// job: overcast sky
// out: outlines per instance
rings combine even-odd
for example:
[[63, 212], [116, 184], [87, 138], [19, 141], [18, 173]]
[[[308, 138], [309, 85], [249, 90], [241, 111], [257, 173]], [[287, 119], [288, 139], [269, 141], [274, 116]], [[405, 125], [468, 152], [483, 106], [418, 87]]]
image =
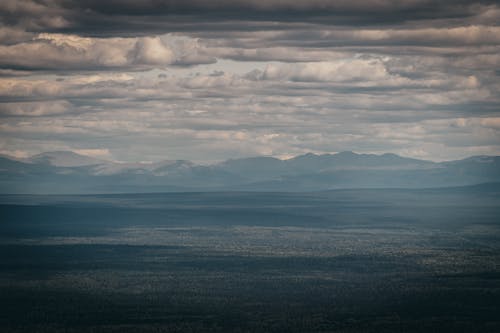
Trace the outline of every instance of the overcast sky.
[[21, 157], [46, 151], [67, 150], [119, 161], [153, 161], [176, 159], [210, 162], [232, 158], [264, 155], [284, 158], [309, 152], [332, 153], [348, 150], [363, 153], [391, 152], [405, 156], [434, 160], [446, 160], [481, 154], [500, 155], [500, 5], [498, 1], [362, 0], [149, 0], [145, 1], [59, 0], [1, 0], [0, 8], [0, 153]]

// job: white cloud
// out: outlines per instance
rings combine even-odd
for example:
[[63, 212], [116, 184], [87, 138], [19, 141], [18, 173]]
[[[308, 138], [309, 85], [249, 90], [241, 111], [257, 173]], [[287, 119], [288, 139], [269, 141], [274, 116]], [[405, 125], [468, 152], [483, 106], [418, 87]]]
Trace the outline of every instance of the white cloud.
[[489, 118], [483, 118], [480, 120], [480, 124], [485, 127], [493, 128], [497, 130], [500, 130], [500, 117], [491, 117]]
[[160, 38], [158, 36], [154, 37], [146, 37], [138, 39], [135, 43], [135, 45], [131, 53], [132, 57], [132, 63], [139, 64], [149, 65], [154, 66], [165, 66], [173, 63], [176, 57], [174, 53], [167, 45], [163, 44]]
[[382, 61], [375, 59], [368, 60], [362, 59], [345, 59], [332, 62], [319, 62], [288, 64], [271, 64], [266, 67], [260, 78], [266, 80], [281, 80], [302, 81], [306, 82], [313, 81], [337, 82], [354, 81], [377, 81], [389, 79], [391, 75], [387, 71]]
[[471, 25], [469, 26], [434, 28], [400, 29], [355, 29], [344, 31], [324, 31], [321, 36], [327, 39], [354, 41], [362, 41], [367, 42], [371, 41], [380, 42], [404, 42], [414, 44], [429, 44], [442, 43], [446, 45], [451, 44], [459, 45], [468, 44], [470, 45], [475, 44], [479, 45], [484, 44], [500, 44], [500, 27], [479, 25]]
[[109, 149], [98, 148], [96, 149], [73, 149], [72, 151], [78, 154], [96, 158], [110, 158], [111, 156]]
[[[158, 36], [152, 36], [132, 38], [95, 38], [73, 35], [46, 33], [41, 33], [31, 40], [11, 45], [0, 45], [0, 66], [29, 69], [76, 70], [119, 69], [121, 68], [138, 69], [163, 68], [170, 65], [179, 65], [203, 63], [215, 62], [214, 58], [198, 57], [197, 44], [184, 43], [177, 50]], [[181, 48], [186, 45], [187, 51]]]

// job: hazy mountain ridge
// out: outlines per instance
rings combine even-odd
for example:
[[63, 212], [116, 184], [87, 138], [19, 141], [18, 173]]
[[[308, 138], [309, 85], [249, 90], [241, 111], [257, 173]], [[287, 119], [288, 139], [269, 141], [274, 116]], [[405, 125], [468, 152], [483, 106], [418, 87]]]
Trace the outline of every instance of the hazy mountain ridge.
[[93, 158], [70, 152], [47, 152], [22, 160], [0, 156], [0, 193], [108, 193], [131, 192], [187, 191], [245, 190], [254, 191], [311, 191], [341, 188], [426, 188], [462, 186], [491, 182], [500, 182], [500, 156], [475, 156], [460, 160], [444, 162], [434, 162], [403, 157], [393, 154], [358, 154], [351, 152], [318, 155], [309, 153], [285, 160], [269, 157], [255, 157], [229, 160], [213, 165], [200, 165], [184, 160], [170, 160], [154, 163], [120, 163]]
[[43, 164], [60, 167], [73, 167], [80, 166], [95, 165], [107, 163], [107, 161], [83, 155], [78, 154], [70, 151], [55, 151], [53, 152], [46, 152], [34, 155], [21, 161], [33, 164]]

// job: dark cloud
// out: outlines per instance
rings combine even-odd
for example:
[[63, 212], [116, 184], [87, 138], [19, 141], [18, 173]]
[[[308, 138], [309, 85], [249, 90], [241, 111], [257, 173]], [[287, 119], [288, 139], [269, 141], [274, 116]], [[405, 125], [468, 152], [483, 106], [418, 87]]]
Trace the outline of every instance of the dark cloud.
[[[49, 31], [63, 31], [96, 36], [158, 34], [166, 31], [173, 32], [201, 31], [258, 30], [266, 29], [266, 22], [296, 23], [312, 23], [324, 25], [355, 26], [380, 26], [395, 25], [420, 21], [451, 21], [456, 25], [469, 21], [474, 24], [474, 19], [481, 15], [481, 21], [475, 23], [498, 22], [497, 1], [435, 0], [297, 0], [293, 1], [273, 0], [264, 1], [256, 0], [224, 0], [215, 1], [193, 0], [154, 0], [144, 1], [110, 0], [106, 1], [86, 0], [47, 0], [43, 1], [23, 0], [4, 0], [0, 5], [0, 19], [4, 25], [21, 27], [28, 31], [36, 32]], [[279, 29], [287, 27], [276, 27], [275, 23], [267, 25]], [[260, 24], [250, 24], [253, 20]]]
[[83, 0], [85, 1], [64, 1], [59, 4], [67, 9], [92, 12], [104, 15], [143, 16], [197, 16], [207, 18], [230, 20], [249, 20], [296, 21], [309, 21], [316, 20], [323, 23], [330, 23], [331, 18], [337, 18], [339, 23], [359, 23], [363, 21], [367, 23], [390, 23], [408, 20], [446, 18], [462, 18], [474, 15], [480, 6], [494, 5], [497, 1], [475, 1], [457, 0], [453, 1], [425, 0], [326, 0], [297, 0], [293, 1], [273, 0], [264, 1], [256, 0], [224, 0], [216, 1], [190, 0], [110, 1]]

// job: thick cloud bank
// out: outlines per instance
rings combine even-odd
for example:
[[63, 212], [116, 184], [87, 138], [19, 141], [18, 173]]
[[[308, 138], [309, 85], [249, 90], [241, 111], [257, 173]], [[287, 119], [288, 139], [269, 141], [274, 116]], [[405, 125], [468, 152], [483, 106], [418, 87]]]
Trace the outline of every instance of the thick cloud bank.
[[391, 152], [407, 156], [437, 160], [453, 159], [471, 155], [500, 154], [500, 4], [496, 1], [371, 0], [329, 1], [241, 0], [237, 1], [165, 0], [135, 1], [7, 0], [0, 3], [0, 153], [18, 157], [52, 150], [103, 151], [112, 159], [124, 161], [183, 159], [206, 162], [253, 155], [292, 156], [307, 152], [326, 153], [348, 150], [370, 153]]

